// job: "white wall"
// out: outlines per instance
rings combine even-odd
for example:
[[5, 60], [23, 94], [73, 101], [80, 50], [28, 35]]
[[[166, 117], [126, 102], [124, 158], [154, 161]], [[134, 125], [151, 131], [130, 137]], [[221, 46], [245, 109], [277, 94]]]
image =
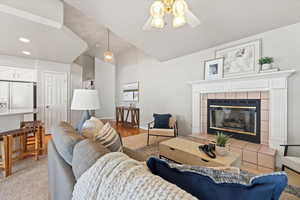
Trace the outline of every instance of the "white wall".
[[[75, 63], [74, 62], [71, 66], [70, 81], [70, 106], [71, 104], [71, 103], [73, 95], [75, 89], [81, 89], [83, 84], [82, 76], [83, 74], [83, 67]], [[82, 114], [82, 111], [71, 110], [70, 113], [70, 120], [71, 124], [75, 127], [81, 118]]]
[[100, 109], [96, 111], [96, 116], [100, 118], [115, 118], [115, 66], [111, 64], [107, 63], [104, 62], [97, 58], [95, 58], [95, 88], [98, 90], [101, 107]]
[[[283, 70], [288, 69], [293, 69], [300, 70], [300, 23], [246, 38], [192, 54], [164, 62], [160, 62], [146, 55], [142, 52], [136, 49], [130, 50], [117, 56], [116, 89], [117, 103], [121, 103], [121, 87], [123, 83], [139, 81], [141, 89], [139, 106], [141, 109], [141, 125], [145, 126], [147, 122], [151, 120], [153, 112], [162, 113], [170, 113], [176, 115], [179, 119], [180, 134], [185, 135], [191, 133], [191, 120], [192, 114], [191, 109], [191, 87], [186, 83], [188, 81], [204, 79], [204, 61], [214, 58], [215, 50], [226, 47], [258, 39], [262, 39], [262, 56], [271, 56], [275, 58], [274, 65], [279, 67]], [[289, 119], [288, 124], [288, 139], [290, 143], [300, 143], [300, 126], [299, 122], [300, 116], [300, 75], [298, 71], [289, 81], [289, 98], [288, 115]]]
[[[38, 119], [42, 119], [43, 113], [44, 104], [43, 93], [43, 84], [42, 75], [44, 71], [66, 72], [68, 75], [68, 82], [70, 79], [70, 75], [71, 65], [69, 64], [58, 63], [54, 62], [44, 61], [38, 60], [28, 59], [12, 56], [0, 55], [0, 66], [5, 66], [22, 68], [35, 69], [37, 70], [37, 104], [39, 112], [38, 115]], [[70, 99], [70, 90], [68, 86], [68, 96]], [[69, 115], [69, 110], [68, 112], [68, 117]], [[68, 108], [70, 107], [68, 104]]]

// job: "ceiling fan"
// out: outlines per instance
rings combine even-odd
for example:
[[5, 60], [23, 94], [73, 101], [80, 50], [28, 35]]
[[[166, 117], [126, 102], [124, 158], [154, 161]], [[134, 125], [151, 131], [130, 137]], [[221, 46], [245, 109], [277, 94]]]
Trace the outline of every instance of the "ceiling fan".
[[155, 0], [153, 4], [151, 5], [150, 10], [150, 16], [146, 23], [143, 27], [143, 30], [149, 30], [153, 28], [157, 28], [160, 29], [164, 28], [166, 24], [165, 22], [165, 18], [166, 14], [173, 15], [173, 21], [172, 23], [174, 28], [180, 27], [186, 24], [188, 24], [193, 28], [197, 26], [201, 23], [199, 19], [189, 10], [187, 3], [183, 0]]

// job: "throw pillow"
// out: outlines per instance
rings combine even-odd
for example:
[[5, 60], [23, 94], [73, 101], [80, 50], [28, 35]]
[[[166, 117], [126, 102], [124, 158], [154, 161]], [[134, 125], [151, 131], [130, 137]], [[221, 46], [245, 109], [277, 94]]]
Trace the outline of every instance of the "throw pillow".
[[266, 175], [258, 176], [253, 178], [247, 183], [239, 183], [240, 180], [231, 173], [224, 180], [224, 176], [220, 178], [220, 174], [212, 176], [211, 171], [210, 173], [201, 171], [201, 170], [196, 173], [190, 170], [184, 170], [170, 167], [169, 164], [156, 158], [151, 158], [147, 161], [147, 165], [153, 174], [157, 175], [174, 184], [201, 200], [233, 200], [231, 199], [240, 200], [278, 200], [282, 192], [287, 185], [287, 178], [286, 174], [282, 172], [278, 172]]
[[73, 153], [72, 165], [72, 169], [76, 180], [88, 169], [101, 157], [106, 154], [110, 152], [109, 150], [99, 143], [93, 141], [89, 139], [84, 139], [86, 140], [81, 141], [75, 145]]
[[92, 138], [94, 139], [95, 137], [100, 131], [103, 127], [104, 125], [102, 121], [94, 117], [93, 117], [90, 119], [85, 121], [84, 125], [83, 123], [81, 134], [86, 137], [88, 138]]
[[52, 133], [52, 137], [58, 152], [61, 156], [67, 163], [71, 165], [72, 164], [73, 152], [74, 146], [80, 141], [84, 139], [82, 136], [80, 136], [70, 124], [66, 122], [60, 122], [59, 126], [54, 127], [51, 133]]
[[153, 114], [154, 120], [154, 128], [163, 129], [167, 129], [171, 128], [169, 126], [169, 121], [172, 116], [171, 114]]
[[112, 152], [118, 152], [116, 151], [122, 152], [122, 142], [121, 138], [114, 128], [113, 129], [109, 123], [106, 123], [100, 131], [96, 136], [95, 139], [96, 141], [101, 143], [101, 144]]

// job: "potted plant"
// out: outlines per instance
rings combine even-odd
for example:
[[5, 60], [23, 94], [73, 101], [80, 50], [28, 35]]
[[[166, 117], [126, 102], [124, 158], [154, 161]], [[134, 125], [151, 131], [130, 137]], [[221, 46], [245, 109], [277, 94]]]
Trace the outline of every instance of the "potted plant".
[[261, 65], [261, 69], [262, 71], [271, 69], [272, 68], [272, 64], [274, 61], [275, 60], [271, 57], [263, 57], [259, 59], [259, 64]]
[[227, 143], [230, 137], [230, 136], [224, 134], [220, 132], [217, 133], [216, 142], [216, 153], [220, 155], [221, 156], [223, 156], [227, 154], [228, 150]]

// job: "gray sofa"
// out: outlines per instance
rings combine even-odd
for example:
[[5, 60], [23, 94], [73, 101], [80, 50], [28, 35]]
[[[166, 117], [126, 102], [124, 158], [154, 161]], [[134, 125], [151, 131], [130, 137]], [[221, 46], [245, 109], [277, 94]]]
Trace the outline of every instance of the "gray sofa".
[[[73, 153], [73, 149], [78, 145], [80, 141], [89, 140], [85, 138], [74, 140], [70, 140], [72, 133], [69, 133], [74, 131], [74, 134], [78, 134], [71, 127], [63, 128], [65, 126], [69, 126], [65, 123], [61, 123], [59, 126], [53, 129], [53, 139], [49, 141], [48, 146], [48, 166], [49, 188], [50, 200], [68, 200], [72, 199], [72, 194], [74, 186], [76, 182], [76, 175], [73, 168], [72, 163], [68, 162], [64, 150], [68, 150], [68, 153]], [[146, 157], [132, 150], [127, 148], [123, 148], [124, 153], [130, 157], [136, 160], [141, 161], [145, 161]], [[97, 151], [97, 148], [90, 148], [94, 145], [98, 145], [93, 142], [85, 142], [85, 150], [86, 148], [88, 153], [92, 150]], [[81, 147], [81, 152], [82, 154], [86, 153], [83, 148], [83, 153]], [[85, 164], [84, 158], [80, 165]], [[95, 155], [97, 152], [92, 152]], [[94, 160], [96, 157], [94, 156]], [[60, 137], [63, 136], [63, 138]]]

